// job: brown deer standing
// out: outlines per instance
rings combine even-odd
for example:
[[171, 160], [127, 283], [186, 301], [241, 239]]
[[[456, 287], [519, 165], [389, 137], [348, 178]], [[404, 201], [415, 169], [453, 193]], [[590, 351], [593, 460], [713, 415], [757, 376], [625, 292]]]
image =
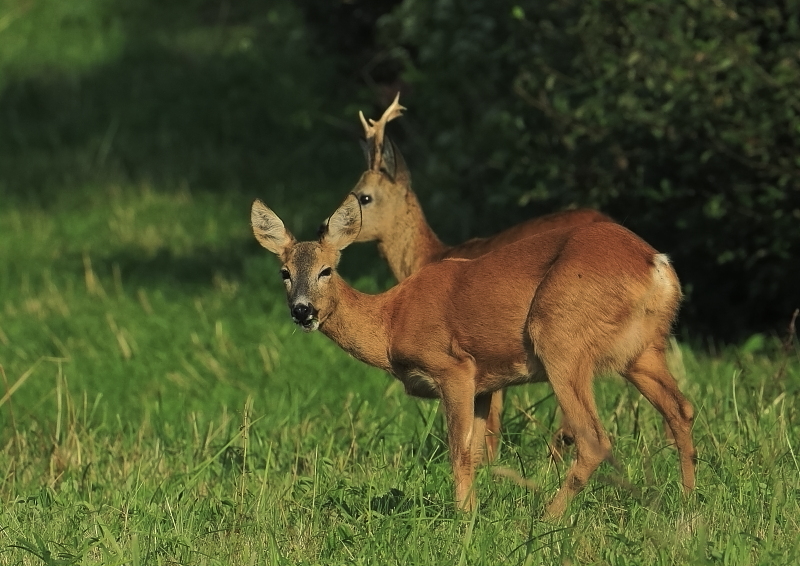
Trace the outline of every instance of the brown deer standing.
[[[355, 242], [377, 241], [380, 254], [385, 257], [396, 280], [402, 281], [425, 265], [446, 258], [462, 258], [471, 259], [523, 238], [557, 228], [577, 226], [597, 222], [614, 222], [611, 218], [595, 210], [587, 209], [569, 210], [534, 218], [509, 228], [489, 238], [475, 238], [456, 246], [448, 246], [441, 242], [428, 224], [416, 195], [412, 189], [410, 173], [400, 152], [385, 134], [385, 128], [388, 122], [400, 116], [405, 108], [399, 104], [399, 93], [378, 121], [368, 120], [360, 113], [365, 135], [368, 167], [352, 191], [359, 200], [363, 210], [362, 228]], [[498, 451], [503, 397], [502, 390], [493, 393], [487, 424], [487, 459], [493, 462]], [[571, 444], [573, 439], [568, 422], [562, 421], [562, 425], [554, 436], [550, 452], [559, 460], [565, 445]]]
[[342, 250], [356, 240], [362, 225], [359, 200], [351, 194], [330, 218], [319, 241], [297, 242], [271, 210], [257, 199], [250, 214], [254, 234], [261, 245], [279, 257], [292, 318], [306, 331], [320, 330], [351, 355], [398, 378], [412, 396], [441, 398], [447, 422], [449, 451], [455, 479], [455, 499], [460, 509], [474, 509], [475, 495], [472, 489], [475, 466], [482, 454], [492, 393], [508, 385], [548, 380], [574, 435], [576, 453], [564, 482], [547, 509], [548, 517], [560, 516], [600, 463], [611, 456], [611, 445], [597, 414], [592, 387], [595, 373], [619, 371], [662, 413], [675, 438], [685, 490], [693, 489], [695, 452], [691, 438], [692, 406], [681, 393], [665, 362], [664, 347], [681, 297], [679, 282], [667, 258], [622, 226], [612, 223], [596, 223], [577, 228], [553, 230], [509, 244], [473, 260], [448, 260], [431, 263], [386, 292], [376, 295], [363, 294], [350, 287], [335, 271]]

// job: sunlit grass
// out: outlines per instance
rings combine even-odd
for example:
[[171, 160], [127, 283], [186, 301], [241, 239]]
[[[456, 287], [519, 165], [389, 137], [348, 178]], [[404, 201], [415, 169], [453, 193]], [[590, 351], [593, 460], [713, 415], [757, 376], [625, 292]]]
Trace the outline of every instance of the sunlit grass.
[[0, 51], [0, 91], [4, 85], [4, 79], [7, 74], [16, 75], [39, 71], [57, 69], [63, 72], [75, 72], [86, 71], [119, 55], [124, 45], [125, 35], [120, 21], [112, 16], [107, 9], [110, 3], [106, 0], [7, 0], [0, 6], [0, 42], [3, 47]]

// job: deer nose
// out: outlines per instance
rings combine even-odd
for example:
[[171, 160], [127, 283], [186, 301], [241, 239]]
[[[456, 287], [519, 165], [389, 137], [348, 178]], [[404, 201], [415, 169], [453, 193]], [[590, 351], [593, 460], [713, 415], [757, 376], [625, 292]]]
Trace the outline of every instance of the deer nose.
[[311, 306], [306, 304], [298, 303], [293, 306], [291, 310], [292, 317], [296, 320], [302, 322], [306, 320], [310, 315], [312, 311]]

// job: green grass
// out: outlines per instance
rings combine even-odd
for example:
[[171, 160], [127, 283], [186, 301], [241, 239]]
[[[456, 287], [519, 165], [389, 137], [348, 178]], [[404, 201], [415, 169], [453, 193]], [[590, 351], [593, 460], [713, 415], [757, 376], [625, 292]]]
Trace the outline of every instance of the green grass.
[[[479, 509], [469, 517], [454, 511], [443, 419], [436, 403], [411, 399], [389, 377], [348, 357], [320, 334], [305, 335], [290, 323], [275, 259], [256, 245], [248, 226], [251, 197], [262, 197], [299, 237], [309, 237], [353, 185], [362, 167], [359, 150], [348, 133], [360, 95], [331, 84], [331, 62], [314, 55], [296, 13], [287, 2], [219, 4], [196, 0], [173, 3], [88, 0], [55, 2], [12, 0], [0, 5], [0, 452], [0, 564], [233, 564], [770, 564], [794, 564], [800, 560], [800, 453], [798, 347], [784, 351], [777, 340], [755, 338], [743, 347], [709, 353], [682, 345], [673, 355], [677, 375], [698, 412], [694, 433], [700, 456], [697, 491], [683, 499], [676, 456], [664, 438], [660, 418], [635, 390], [612, 377], [597, 383], [598, 403], [624, 471], [620, 476], [604, 465], [559, 524], [539, 519], [566, 469], [546, 458], [556, 407], [546, 384], [516, 388], [507, 400], [502, 451], [498, 466], [478, 473]], [[376, 291], [386, 285], [386, 268], [376, 267], [373, 250], [353, 247], [345, 255], [342, 272], [362, 289]]]
[[411, 399], [385, 375], [352, 360], [321, 335], [297, 332], [288, 317], [275, 260], [250, 241], [247, 199], [139, 187], [97, 191], [82, 205], [2, 210], [0, 358], [7, 389], [22, 381], [2, 407], [0, 548], [6, 564], [369, 564], [525, 563], [666, 564], [792, 564], [800, 558], [798, 539], [800, 480], [797, 396], [800, 379], [796, 348], [787, 354], [770, 342], [709, 357], [682, 346], [678, 374], [698, 413], [694, 434], [700, 454], [697, 492], [685, 501], [681, 496], [676, 456], [664, 439], [658, 414], [630, 387], [610, 378], [597, 383], [599, 405], [625, 472], [621, 479], [605, 466], [559, 525], [539, 520], [565, 469], [548, 462], [546, 444], [553, 430], [554, 403], [545, 384], [517, 388], [508, 400], [500, 468], [512, 470], [536, 486], [532, 490], [484, 468], [478, 481], [481, 504], [477, 514], [464, 517], [453, 510], [443, 420], [435, 403]]

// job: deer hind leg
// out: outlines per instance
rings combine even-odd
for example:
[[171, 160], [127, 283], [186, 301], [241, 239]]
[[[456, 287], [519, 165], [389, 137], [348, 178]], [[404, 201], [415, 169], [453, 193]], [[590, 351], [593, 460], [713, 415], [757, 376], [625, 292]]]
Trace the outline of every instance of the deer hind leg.
[[667, 367], [663, 348], [652, 344], [635, 360], [623, 374], [662, 415], [672, 434], [679, 455], [683, 485], [685, 492], [693, 489], [695, 485], [696, 452], [692, 440], [691, 430], [694, 413], [692, 405], [679, 390], [677, 383]]
[[476, 419], [476, 402], [473, 376], [459, 371], [460, 375], [452, 374], [442, 381], [442, 397], [447, 423], [448, 444], [455, 485], [455, 500], [458, 508], [465, 511], [472, 511], [477, 503], [473, 487], [476, 459], [481, 457], [475, 447], [482, 446], [484, 439], [474, 439], [474, 429], [478, 427], [481, 437], [485, 434], [486, 413], [488, 412], [488, 398], [481, 403], [482, 415]]
[[556, 462], [562, 462], [565, 454], [570, 447], [574, 445], [575, 437], [569, 422], [564, 416], [560, 408], [556, 408], [556, 420], [561, 423], [552, 438], [550, 446], [550, 457]]
[[611, 457], [611, 443], [601, 424], [595, 404], [592, 388], [593, 371], [589, 364], [584, 363], [572, 368], [547, 368], [548, 376], [560, 406], [574, 436], [576, 453], [563, 484], [547, 508], [545, 514], [545, 518], [554, 519], [563, 515], [570, 502], [585, 486], [589, 478], [602, 462]]
[[[483, 462], [491, 463], [495, 461], [499, 452], [499, 444], [501, 429], [501, 416], [503, 404], [503, 390], [498, 390], [490, 394], [491, 398], [485, 422], [485, 426], [486, 432], [485, 436], [486, 440], [486, 447]], [[477, 414], [477, 401], [476, 399], [476, 416]]]

